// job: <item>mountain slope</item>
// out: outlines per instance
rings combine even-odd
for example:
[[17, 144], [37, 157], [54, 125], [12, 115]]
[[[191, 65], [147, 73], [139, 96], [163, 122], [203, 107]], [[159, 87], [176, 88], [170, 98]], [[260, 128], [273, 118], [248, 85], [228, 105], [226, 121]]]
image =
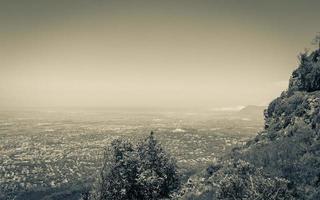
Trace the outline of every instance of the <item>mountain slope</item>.
[[301, 62], [299, 66], [292, 74], [287, 91], [283, 92], [281, 96], [272, 101], [264, 113], [265, 117], [265, 128], [254, 139], [250, 141], [243, 147], [235, 149], [226, 157], [215, 163], [200, 175], [193, 177], [193, 182], [182, 189], [181, 199], [262, 199], [307, 199], [313, 200], [320, 199], [320, 55], [320, 51], [316, 50], [310, 54], [301, 54]]

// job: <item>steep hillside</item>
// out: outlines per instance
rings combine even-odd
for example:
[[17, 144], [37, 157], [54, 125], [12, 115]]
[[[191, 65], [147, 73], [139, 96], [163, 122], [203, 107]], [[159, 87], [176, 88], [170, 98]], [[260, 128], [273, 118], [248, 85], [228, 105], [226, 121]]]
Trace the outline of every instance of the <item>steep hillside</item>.
[[296, 197], [300, 199], [320, 199], [320, 108], [320, 70], [319, 49], [309, 55], [305, 54], [301, 54], [301, 64], [293, 73], [290, 79], [288, 90], [282, 93], [280, 97], [271, 102], [268, 108], [265, 112], [265, 130], [260, 133], [254, 140], [250, 142], [242, 149], [233, 155], [234, 158], [241, 158], [253, 164], [257, 167], [263, 167], [269, 174], [287, 179], [290, 183], [290, 187], [294, 188]]
[[211, 166], [201, 175], [191, 178], [180, 194], [182, 199], [275, 199], [308, 199], [313, 200], [320, 199], [320, 64], [319, 49], [309, 54], [301, 54], [301, 62], [299, 66], [293, 73], [291, 77], [288, 89], [281, 94], [281, 96], [272, 101], [264, 113], [265, 117], [265, 129], [243, 147], [234, 149], [227, 158], [222, 158], [219, 162], [215, 163]]

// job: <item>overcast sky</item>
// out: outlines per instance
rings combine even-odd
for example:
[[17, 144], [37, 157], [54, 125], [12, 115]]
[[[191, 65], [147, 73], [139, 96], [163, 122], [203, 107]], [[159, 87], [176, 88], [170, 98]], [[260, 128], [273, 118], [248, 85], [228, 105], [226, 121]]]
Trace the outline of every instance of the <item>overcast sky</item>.
[[265, 105], [285, 89], [291, 73], [297, 66], [297, 54], [307, 48], [311, 48], [310, 41], [320, 29], [319, 23], [320, 15], [320, 0], [251, 0], [196, 0], [192, 1], [186, 0], [66, 0], [1, 0], [0, 7], [0, 107], [31, 106], [61, 106], [128, 107], [132, 106], [145, 107], [235, 107], [241, 105]]

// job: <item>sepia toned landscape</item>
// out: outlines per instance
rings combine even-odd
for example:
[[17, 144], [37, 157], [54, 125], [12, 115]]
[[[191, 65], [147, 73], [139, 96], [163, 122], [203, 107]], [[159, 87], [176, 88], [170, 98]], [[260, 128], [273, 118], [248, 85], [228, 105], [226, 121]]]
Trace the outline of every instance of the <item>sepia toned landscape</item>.
[[320, 57], [319, 0], [132, 0], [0, 0], [0, 200], [320, 200]]

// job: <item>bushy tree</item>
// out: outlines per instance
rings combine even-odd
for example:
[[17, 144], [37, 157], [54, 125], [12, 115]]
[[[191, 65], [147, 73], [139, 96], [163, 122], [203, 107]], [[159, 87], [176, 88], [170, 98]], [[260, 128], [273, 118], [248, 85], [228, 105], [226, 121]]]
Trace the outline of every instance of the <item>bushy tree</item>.
[[[315, 91], [320, 90], [320, 62], [319, 64], [320, 58], [320, 49], [319, 49], [310, 53], [310, 54], [307, 52], [300, 54], [299, 59], [300, 57], [300, 63], [298, 68], [293, 72], [289, 82], [289, 86], [288, 90], [289, 94], [291, 94], [296, 91], [304, 91], [311, 92]], [[316, 38], [316, 40], [318, 43], [320, 38]]]
[[122, 140], [114, 140], [105, 152], [104, 163], [100, 174], [100, 178], [97, 187], [92, 193], [92, 199], [103, 200], [146, 200], [166, 198], [170, 197], [171, 192], [178, 188], [180, 183], [176, 165], [174, 160], [163, 150], [161, 146], [154, 137], [153, 133], [137, 146], [132, 145], [130, 142]]
[[100, 179], [98, 192], [99, 196], [98, 199], [112, 199], [116, 200], [133, 199], [137, 199], [138, 195], [139, 185], [137, 181], [139, 169], [139, 159], [137, 154], [132, 144], [127, 141], [119, 140], [114, 140], [111, 144], [111, 146], [106, 149], [104, 157], [104, 163], [102, 169], [100, 173]]
[[143, 195], [145, 199], [156, 199], [159, 197], [169, 197], [170, 192], [176, 189], [180, 184], [176, 167], [175, 161], [172, 157], [168, 156], [161, 146], [154, 137], [153, 132], [151, 132], [150, 136], [143, 142], [138, 146], [138, 151], [139, 157], [141, 161], [142, 172], [139, 178], [139, 183], [143, 186], [140, 188], [144, 188]]

